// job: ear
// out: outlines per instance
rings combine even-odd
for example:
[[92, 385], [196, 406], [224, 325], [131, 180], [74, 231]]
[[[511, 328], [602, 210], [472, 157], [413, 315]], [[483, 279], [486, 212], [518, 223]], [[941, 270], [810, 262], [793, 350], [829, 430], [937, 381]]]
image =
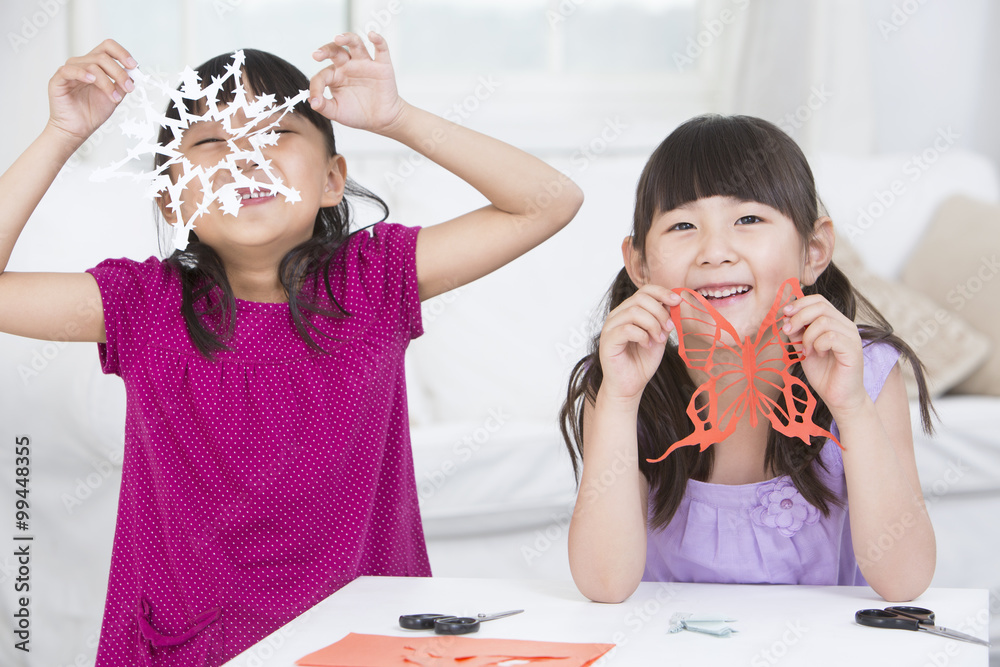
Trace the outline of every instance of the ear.
[[814, 224], [813, 233], [807, 247], [802, 281], [804, 285], [813, 285], [831, 262], [835, 245], [835, 229], [831, 218], [826, 215], [817, 219]]
[[646, 270], [644, 258], [640, 252], [635, 249], [631, 235], [625, 237], [622, 243], [622, 251], [625, 269], [630, 278], [637, 289], [642, 287], [647, 282], [646, 275]]
[[161, 214], [168, 224], [173, 225], [176, 223], [177, 219], [176, 213], [169, 205], [171, 201], [168, 191], [165, 188], [157, 194], [156, 200], [156, 204]]
[[328, 166], [325, 189], [322, 195], [320, 206], [324, 208], [336, 206], [342, 201], [346, 182], [347, 173], [346, 162], [343, 156], [339, 154], [331, 157]]

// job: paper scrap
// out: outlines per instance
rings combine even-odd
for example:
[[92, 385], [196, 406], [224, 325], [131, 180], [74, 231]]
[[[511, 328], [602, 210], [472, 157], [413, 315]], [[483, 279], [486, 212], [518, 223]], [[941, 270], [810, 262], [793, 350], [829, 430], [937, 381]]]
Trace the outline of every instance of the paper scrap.
[[461, 636], [400, 637], [351, 633], [339, 641], [300, 659], [295, 664], [301, 667], [410, 667], [414, 665], [440, 667], [448, 665], [460, 665], [464, 667], [501, 667], [505, 665], [522, 664], [530, 665], [555, 664], [561, 667], [584, 667], [593, 663], [612, 648], [615, 644], [549, 642], [517, 640], [476, 638]]
[[[831, 433], [812, 422], [817, 400], [803, 381], [789, 373], [789, 369], [801, 359], [801, 341], [791, 341], [781, 330], [784, 306], [803, 296], [798, 280], [793, 277], [782, 284], [771, 309], [765, 317], [755, 337], [741, 338], [734, 327], [700, 294], [688, 288], [673, 289], [682, 299], [682, 304], [671, 308], [671, 318], [678, 333], [678, 352], [688, 367], [708, 374], [708, 379], [694, 391], [686, 412], [694, 427], [693, 433], [671, 445], [661, 457], [647, 461], [658, 462], [680, 447], [698, 445], [701, 451], [724, 440], [734, 432], [742, 417], [749, 409], [751, 426], [755, 425], [759, 414], [768, 419], [775, 430], [809, 444], [811, 436], [824, 436], [840, 443]], [[771, 398], [766, 392], [777, 388], [783, 403]]]
[[[91, 181], [102, 181], [114, 176], [126, 176], [150, 183], [146, 193], [154, 198], [167, 194], [169, 201], [168, 207], [178, 216], [174, 228], [174, 246], [181, 250], [186, 248], [189, 234], [197, 219], [209, 211], [211, 205], [217, 201], [225, 213], [237, 216], [240, 208], [239, 187], [283, 196], [288, 203], [296, 203], [300, 197], [296, 190], [284, 184], [262, 152], [264, 148], [276, 144], [280, 135], [273, 130], [296, 105], [308, 99], [309, 91], [305, 89], [278, 104], [274, 96], [257, 91], [257, 97], [251, 97], [243, 84], [242, 71], [246, 54], [241, 50], [235, 52], [225, 74], [204, 85], [195, 71], [188, 66], [180, 75], [180, 86], [174, 86], [159, 77], [146, 74], [139, 68], [127, 70], [136, 86], [126, 107], [137, 114], [126, 117], [120, 125], [125, 136], [138, 140], [124, 158], [113, 164], [96, 170], [91, 176]], [[192, 165], [179, 150], [184, 133], [192, 124], [205, 121], [218, 121], [228, 136], [229, 154], [213, 166]], [[201, 186], [202, 196], [194, 213], [186, 220], [181, 217], [181, 195], [187, 185], [193, 182]], [[124, 170], [133, 161], [148, 157], [151, 164], [158, 154], [167, 158], [162, 167], [137, 172]], [[179, 119], [171, 119], [154, 106], [157, 92], [170, 100], [178, 112]], [[266, 179], [261, 181], [245, 176], [239, 165], [253, 161]], [[223, 86], [231, 77], [234, 85], [234, 99], [228, 104], [217, 101]], [[165, 145], [157, 144], [157, 135], [161, 127], [169, 128], [173, 139]], [[184, 102], [204, 100], [204, 113], [198, 114], [189, 112]], [[180, 173], [173, 182], [168, 172], [172, 166], [179, 167]], [[246, 122], [233, 124], [238, 111], [243, 113]], [[230, 177], [214, 180], [216, 172], [228, 172]]]
[[710, 613], [677, 612], [671, 616], [668, 628], [668, 633], [675, 633], [683, 630], [687, 630], [720, 637], [727, 637], [739, 630], [729, 625], [738, 619], [729, 618], [726, 614]]

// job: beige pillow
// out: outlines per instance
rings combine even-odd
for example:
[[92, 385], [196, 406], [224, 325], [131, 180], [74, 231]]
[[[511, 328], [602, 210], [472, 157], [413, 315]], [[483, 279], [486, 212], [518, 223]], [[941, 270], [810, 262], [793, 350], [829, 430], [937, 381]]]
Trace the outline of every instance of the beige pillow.
[[[974, 329], [957, 315], [940, 306], [929, 298], [898, 282], [890, 281], [870, 272], [844, 237], [838, 237], [834, 254], [834, 262], [848, 277], [856, 289], [871, 302], [892, 326], [895, 334], [909, 344], [923, 363], [930, 396], [934, 397], [946, 392], [979, 368], [989, 353], [990, 344], [988, 338]], [[909, 398], [917, 398], [916, 382], [910, 364], [901, 364]]]
[[941, 205], [920, 242], [908, 259], [901, 276], [902, 282], [944, 305], [991, 338], [992, 351], [974, 373], [954, 388], [955, 393], [1000, 395], [1000, 265], [1000, 206], [982, 202], [963, 196], [954, 196]]

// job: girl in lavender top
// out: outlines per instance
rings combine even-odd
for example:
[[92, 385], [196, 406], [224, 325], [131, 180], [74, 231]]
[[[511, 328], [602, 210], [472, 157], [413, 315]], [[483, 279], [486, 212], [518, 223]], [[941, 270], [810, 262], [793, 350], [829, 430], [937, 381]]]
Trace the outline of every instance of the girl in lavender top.
[[[562, 415], [564, 436], [581, 482], [569, 534], [570, 566], [578, 588], [593, 600], [615, 602], [628, 598], [641, 580], [693, 582], [869, 585], [888, 601], [910, 600], [927, 589], [935, 566], [935, 540], [920, 491], [914, 456], [907, 396], [897, 359], [907, 357], [919, 382], [923, 428], [930, 430], [929, 405], [918, 360], [833, 263], [834, 231], [831, 219], [822, 214], [810, 167], [797, 145], [776, 126], [756, 118], [707, 116], [686, 121], [660, 144], [647, 163], [638, 183], [633, 229], [622, 245], [624, 264], [609, 293], [607, 318], [589, 353], [574, 369]], [[784, 280], [798, 278], [805, 295], [780, 311], [786, 336], [802, 341], [802, 360], [790, 371], [809, 386], [817, 399], [814, 423], [836, 435], [844, 447], [815, 436], [809, 445], [776, 431], [767, 419], [751, 420], [749, 408], [727, 438], [703, 451], [684, 445], [656, 463], [669, 446], [695, 431], [685, 411], [695, 390], [706, 378], [703, 370], [688, 369], [679, 354], [669, 310], [682, 302], [674, 288], [697, 290], [745, 337], [757, 333]], [[720, 396], [719, 415], [732, 406], [734, 397]]]
[[[0, 274], [0, 331], [42, 339], [72, 331], [77, 341], [97, 341], [104, 371], [122, 376], [128, 394], [123, 481], [97, 665], [221, 665], [360, 575], [430, 576], [419, 514], [409, 439], [403, 356], [409, 341], [422, 333], [420, 301], [475, 280], [530, 250], [569, 223], [583, 200], [579, 189], [555, 169], [514, 148], [411, 106], [398, 96], [385, 39], [371, 32], [372, 56], [357, 35], [341, 35], [313, 54], [329, 64], [311, 79], [274, 55], [249, 50], [209, 60], [187, 81], [228, 82], [211, 102], [190, 99], [169, 107], [159, 144], [184, 157], [167, 170], [159, 205], [168, 224], [195, 223], [178, 250], [165, 260], [109, 260], [81, 274]], [[59, 68], [49, 84], [50, 118], [42, 134], [0, 179], [0, 272], [5, 267], [19, 232], [67, 159], [136, 87], [126, 69], [137, 65], [127, 49], [110, 40]], [[352, 233], [345, 191], [385, 206], [379, 199], [346, 179], [345, 159], [336, 152], [331, 121], [392, 137], [458, 175], [482, 193], [491, 204], [425, 230], [386, 223]], [[289, 99], [309, 90], [267, 137], [239, 133], [256, 101]], [[179, 138], [170, 136], [170, 122], [238, 105], [236, 113], [191, 123]], [[229, 187], [229, 199], [210, 195]], [[228, 160], [233, 169], [209, 169]]]

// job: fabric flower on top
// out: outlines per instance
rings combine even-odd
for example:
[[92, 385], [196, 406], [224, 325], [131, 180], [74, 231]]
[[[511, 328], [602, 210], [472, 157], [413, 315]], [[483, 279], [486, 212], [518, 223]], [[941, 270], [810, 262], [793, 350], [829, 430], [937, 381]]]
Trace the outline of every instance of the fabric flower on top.
[[820, 516], [820, 511], [805, 499], [788, 477], [782, 477], [774, 481], [763, 484], [757, 490], [759, 504], [750, 511], [751, 520], [758, 525], [777, 529], [780, 534], [786, 537], [792, 537], [805, 525], [815, 524]]

